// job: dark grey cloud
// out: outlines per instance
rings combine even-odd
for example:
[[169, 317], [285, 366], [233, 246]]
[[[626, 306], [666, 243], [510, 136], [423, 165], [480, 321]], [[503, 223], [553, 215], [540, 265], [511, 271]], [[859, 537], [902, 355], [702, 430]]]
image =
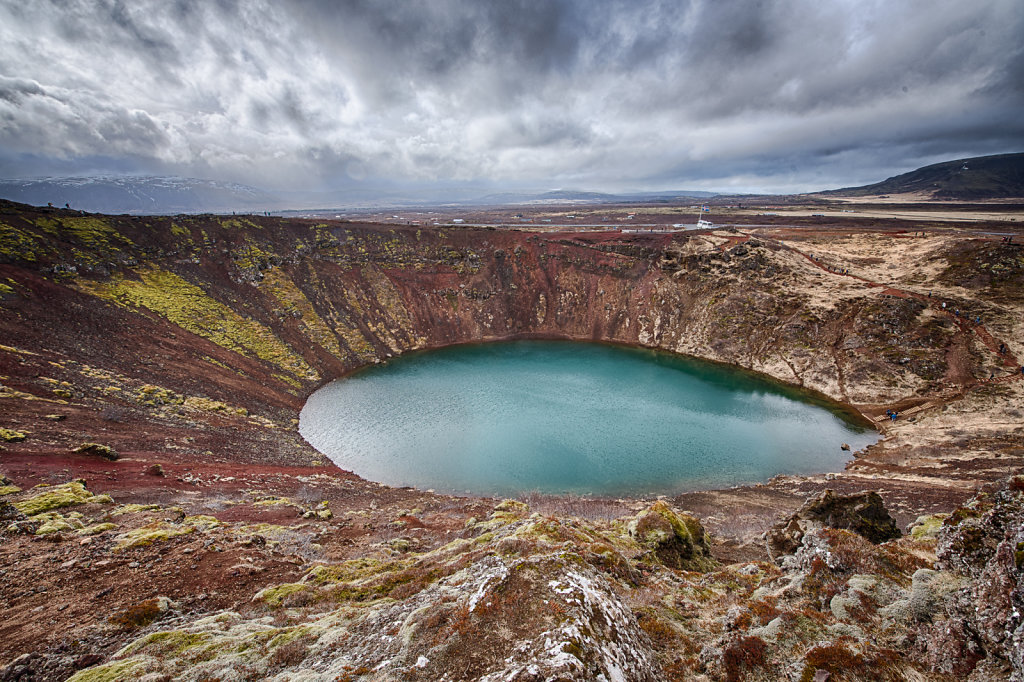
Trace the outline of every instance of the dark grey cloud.
[[687, 187], [786, 190], [869, 181], [942, 158], [1024, 150], [1024, 42], [1024, 8], [1018, 0], [906, 0], [901, 2], [789, 0], [505, 0], [499, 3], [464, 0], [245, 0], [0, 0], [0, 174], [20, 174], [19, 169], [129, 170], [206, 176], [274, 187], [331, 188], [363, 184], [490, 183], [495, 186], [630, 188]]

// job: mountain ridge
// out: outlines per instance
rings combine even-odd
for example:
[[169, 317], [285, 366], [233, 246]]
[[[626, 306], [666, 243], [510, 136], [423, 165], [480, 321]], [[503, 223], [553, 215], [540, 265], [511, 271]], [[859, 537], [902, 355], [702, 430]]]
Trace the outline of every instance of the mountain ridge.
[[867, 185], [823, 191], [814, 194], [830, 196], [842, 195], [855, 196], [914, 193], [930, 193], [930, 198], [937, 200], [970, 200], [1024, 197], [1024, 153], [1003, 154], [959, 159], [929, 165]]

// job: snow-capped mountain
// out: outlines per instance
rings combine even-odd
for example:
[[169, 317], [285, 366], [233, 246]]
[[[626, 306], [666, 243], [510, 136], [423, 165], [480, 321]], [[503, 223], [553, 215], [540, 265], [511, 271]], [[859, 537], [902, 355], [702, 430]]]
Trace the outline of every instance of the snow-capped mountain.
[[20, 180], [0, 180], [0, 198], [33, 205], [65, 206], [90, 212], [148, 214], [215, 212], [248, 212], [278, 208], [281, 204], [279, 198], [263, 190], [239, 184], [190, 178], [143, 176], [93, 176], [87, 177], [43, 178]]

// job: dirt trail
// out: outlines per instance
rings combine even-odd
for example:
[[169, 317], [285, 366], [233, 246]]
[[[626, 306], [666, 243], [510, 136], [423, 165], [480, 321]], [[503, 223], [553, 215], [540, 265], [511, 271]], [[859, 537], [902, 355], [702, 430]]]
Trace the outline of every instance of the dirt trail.
[[[897, 288], [851, 273], [848, 268], [841, 268], [824, 263], [813, 255], [779, 240], [783, 247], [802, 256], [818, 268], [830, 274], [840, 277], [847, 277], [859, 281], [872, 288], [884, 289], [879, 292], [879, 296], [913, 299], [926, 303], [932, 311], [942, 315], [954, 323], [962, 335], [969, 335], [973, 332], [986, 348], [997, 355], [1002, 365], [1014, 369], [1011, 374], [985, 379], [975, 379], [966, 383], [956, 392], [950, 395], [937, 396], [929, 400], [900, 411], [901, 416], [910, 416], [931, 407], [939, 407], [964, 397], [969, 391], [982, 386], [1020, 380], [1024, 379], [1024, 369], [1016, 356], [1003, 342], [996, 338], [978, 321], [972, 322], [968, 316], [960, 314], [959, 310], [950, 310], [948, 306], [944, 307], [941, 297], [927, 296], [913, 291]], [[886, 414], [874, 417], [875, 422], [882, 422], [889, 418]]]

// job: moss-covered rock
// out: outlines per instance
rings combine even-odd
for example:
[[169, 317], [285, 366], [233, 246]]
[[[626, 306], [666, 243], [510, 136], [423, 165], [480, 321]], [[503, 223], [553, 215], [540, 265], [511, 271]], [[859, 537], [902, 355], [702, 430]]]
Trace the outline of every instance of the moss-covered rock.
[[302, 583], [287, 583], [280, 585], [272, 586], [264, 589], [259, 592], [253, 597], [253, 601], [260, 601], [271, 607], [280, 607], [286, 598], [298, 593], [307, 592], [312, 589], [309, 585]]
[[7, 442], [19, 442], [23, 441], [27, 438], [27, 434], [24, 432], [0, 427], [0, 440]]
[[940, 513], [936, 514], [919, 516], [908, 528], [909, 536], [920, 540], [936, 538], [943, 527], [944, 521], [951, 515], [947, 513]]
[[52, 486], [42, 485], [32, 489], [37, 493], [28, 498], [14, 503], [15, 507], [28, 517], [52, 510], [87, 503], [106, 503], [111, 500], [108, 495], [96, 496], [89, 492], [82, 481], [73, 481], [68, 483]]
[[116, 524], [108, 522], [91, 525], [77, 530], [76, 533], [81, 536], [91, 536], [100, 534], [117, 528]]
[[143, 657], [135, 657], [117, 661], [79, 671], [69, 678], [66, 682], [122, 682], [138, 679], [146, 669], [147, 660]]
[[248, 412], [247, 408], [231, 406], [226, 403], [204, 397], [194, 396], [190, 396], [184, 399], [184, 406], [193, 409], [210, 412], [218, 412], [228, 414], [235, 414], [241, 416], [247, 416]]
[[128, 504], [120, 505], [110, 512], [112, 516], [117, 516], [131, 514], [160, 509], [160, 505], [156, 504], [136, 504]]
[[879, 543], [902, 536], [894, 520], [889, 514], [877, 492], [864, 492], [852, 495], [837, 495], [831, 490], [826, 490], [818, 495], [811, 497], [789, 518], [775, 525], [766, 535], [766, 544], [769, 554], [773, 559], [778, 560], [797, 551], [805, 535], [812, 531], [826, 527], [852, 531], [873, 543]]
[[76, 531], [85, 527], [81, 514], [72, 512], [66, 516], [58, 512], [48, 512], [32, 516], [29, 520], [38, 524], [34, 535], [42, 536], [67, 531]]
[[663, 501], [658, 500], [649, 509], [640, 513], [628, 526], [629, 534], [642, 546], [648, 549], [664, 565], [672, 568], [695, 571], [707, 571], [715, 567], [716, 563], [711, 556], [709, 539], [699, 520], [689, 514], [678, 513]]
[[139, 528], [130, 530], [117, 536], [114, 550], [121, 550], [133, 547], [146, 546], [158, 542], [165, 541], [172, 538], [193, 533], [197, 530], [194, 525], [183, 525], [173, 524], [162, 521], [155, 521]]
[[115, 449], [109, 446], [92, 442], [86, 442], [73, 449], [73, 453], [98, 456], [108, 460], [115, 461], [119, 459], [120, 455]]

